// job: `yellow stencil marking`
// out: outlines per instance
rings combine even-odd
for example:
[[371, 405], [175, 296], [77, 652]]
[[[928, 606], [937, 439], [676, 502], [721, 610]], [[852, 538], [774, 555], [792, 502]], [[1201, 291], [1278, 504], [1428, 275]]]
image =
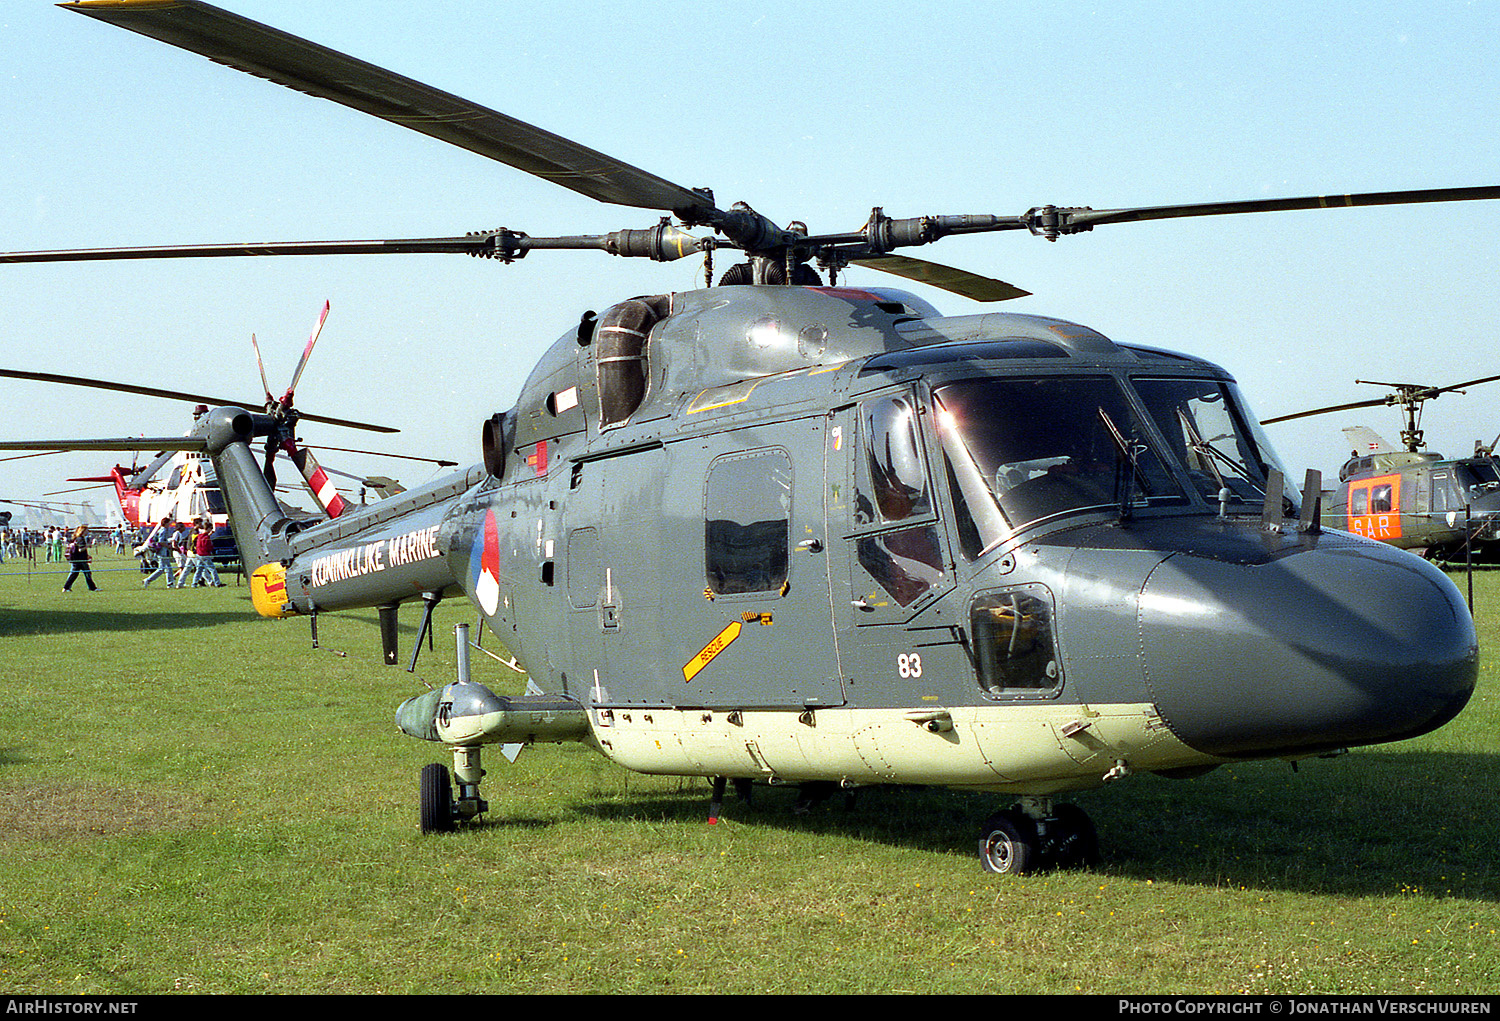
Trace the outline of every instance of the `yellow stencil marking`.
[[700, 671], [739, 636], [742, 626], [741, 622], [737, 620], [731, 622], [720, 632], [694, 657], [683, 667], [684, 681], [689, 682]]
[[[758, 378], [701, 391], [687, 410], [687, 415], [725, 407], [746, 401], [763, 379]], [[712, 401], [712, 403], [699, 403], [704, 401]], [[718, 396], [724, 399], [715, 400]]]

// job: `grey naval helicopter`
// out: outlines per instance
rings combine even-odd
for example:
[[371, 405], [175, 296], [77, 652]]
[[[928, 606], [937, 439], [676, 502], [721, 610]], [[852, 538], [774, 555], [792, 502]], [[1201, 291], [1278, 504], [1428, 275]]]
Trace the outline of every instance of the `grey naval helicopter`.
[[[773, 223], [743, 203], [720, 209], [710, 191], [683, 187], [551, 133], [228, 12], [187, 0], [99, 0], [62, 6], [425, 133], [605, 202], [667, 214], [654, 226], [597, 236], [537, 237], [506, 229], [450, 238], [11, 253], [2, 262], [280, 254], [458, 252], [510, 262], [542, 249], [577, 249], [662, 260], [735, 249], [747, 259], [701, 290], [638, 296], [576, 318], [533, 368], [514, 407], [481, 422], [482, 464], [328, 521], [297, 521], [283, 513], [252, 452], [296, 431], [294, 409], [212, 408], [187, 439], [155, 438], [205, 451], [216, 467], [260, 615], [292, 616], [377, 606], [387, 662], [396, 661], [395, 616], [402, 603], [423, 606], [422, 641], [439, 600], [466, 597], [531, 678], [526, 695], [499, 695], [469, 676], [462, 625], [457, 679], [402, 703], [395, 720], [405, 734], [447, 746], [452, 762], [428, 765], [418, 779], [421, 830], [446, 831], [489, 810], [480, 790], [484, 747], [577, 740], [632, 771], [710, 779], [709, 820], [717, 820], [727, 784], [769, 782], [820, 788], [926, 784], [1017, 798], [981, 825], [977, 846], [983, 868], [1003, 874], [1089, 862], [1098, 848], [1088, 816], [1056, 797], [1144, 772], [1187, 778], [1242, 759], [1299, 759], [1424, 734], [1453, 718], [1469, 700], [1477, 675], [1476, 630], [1457, 588], [1435, 568], [1386, 544], [1318, 525], [1318, 474], [1293, 485], [1225, 369], [1191, 356], [1114, 342], [1086, 326], [1041, 316], [995, 313], [949, 317], [903, 290], [839, 286], [837, 273], [856, 263], [988, 301], [1026, 293], [1004, 282], [895, 253], [954, 234], [1021, 230], [1051, 240], [1112, 223], [1277, 210], [1500, 198], [1490, 187], [1105, 210], [1040, 206], [1020, 215], [887, 216], [877, 208], [859, 230], [822, 235]], [[2, 446], [63, 449], [56, 440]]]

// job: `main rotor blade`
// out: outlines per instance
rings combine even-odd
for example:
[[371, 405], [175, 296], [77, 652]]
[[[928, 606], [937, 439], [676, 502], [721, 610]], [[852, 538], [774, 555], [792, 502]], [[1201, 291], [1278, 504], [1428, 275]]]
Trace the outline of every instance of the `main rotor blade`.
[[81, 507], [86, 505], [80, 503], [64, 502], [55, 502], [10, 500], [0, 499], [0, 503], [8, 505], [25, 507], [46, 510], [52, 510], [59, 507]]
[[44, 496], [67, 495], [74, 493], [110, 488], [104, 485], [91, 485], [66, 490], [45, 492], [40, 495]]
[[672, 261], [701, 251], [700, 240], [676, 227], [660, 224], [653, 228], [620, 230], [608, 234], [555, 237], [535, 237], [509, 230], [483, 231], [452, 237], [301, 242], [265, 242], [125, 247], [0, 253], [0, 263], [26, 263], [212, 257], [389, 254], [461, 254], [510, 262], [534, 250], [600, 250], [621, 257], [643, 257], [658, 261]]
[[460, 237], [417, 239], [361, 240], [322, 242], [262, 242], [83, 249], [0, 253], [0, 263], [19, 263], [174, 258], [310, 255], [459, 253], [484, 256], [493, 252], [494, 241], [487, 235], [469, 235]]
[[[222, 398], [68, 375], [7, 369], [0, 368], [0, 377], [5, 377], [42, 382], [91, 387], [149, 396], [186, 401], [214, 406], [243, 406], [244, 402], [235, 401]], [[142, 443], [143, 447], [150, 444]]]
[[[34, 381], [84, 386], [162, 398], [187, 401], [212, 406], [258, 407], [260, 402], [245, 402], [189, 393], [60, 374], [0, 369], [0, 376]], [[299, 412], [299, 416], [303, 420], [384, 433], [394, 433], [400, 431], [395, 428]], [[141, 447], [153, 445], [142, 442]]]
[[1264, 420], [1260, 424], [1265, 425], [1332, 412], [1385, 405], [1391, 405], [1425, 401], [1441, 394], [1500, 379], [1500, 375], [1493, 375], [1443, 387], [1434, 387], [1425, 385], [1388, 383], [1366, 380], [1357, 380], [1355, 382], [1389, 387], [1405, 394], [1392, 394], [1379, 398], [1311, 410]]
[[167, 450], [157, 455], [147, 467], [133, 474], [129, 481], [129, 487], [134, 488], [144, 487], [156, 474], [160, 469], [174, 457], [177, 452], [172, 450]]
[[[318, 466], [325, 475], [336, 476], [363, 484], [368, 482], [368, 478], [339, 470]], [[296, 463], [293, 457], [284, 451], [278, 452], [278, 457]], [[304, 451], [312, 448], [302, 446], [297, 448]]]
[[[41, 450], [36, 452], [8, 457], [0, 458], [0, 462], [10, 461], [52, 455], [67, 452], [62, 450]], [[18, 449], [31, 449], [29, 448], [15, 448]]]
[[35, 450], [58, 451], [99, 450], [132, 451], [144, 448], [202, 451], [206, 448], [206, 440], [201, 437], [184, 436], [164, 437], [136, 437], [48, 440], [0, 441], [0, 450]]
[[1492, 375], [1460, 383], [1442, 387], [1428, 388], [1431, 392], [1427, 395], [1434, 397], [1443, 393], [1460, 390], [1469, 387], [1493, 381], [1500, 380], [1500, 375]]
[[849, 259], [849, 264], [870, 268], [937, 287], [975, 300], [987, 302], [1008, 300], [1027, 296], [1031, 294], [1006, 282], [929, 261], [890, 254]]
[[1380, 398], [1327, 407], [1261, 420], [1262, 426], [1326, 413], [1392, 404], [1389, 398]]
[[[1306, 210], [1312, 209], [1500, 199], [1500, 186], [1468, 187], [1237, 201], [1104, 210], [1072, 208], [1054, 210], [1063, 220], [1056, 228], [1059, 233], [1069, 233], [1101, 224], [1262, 212]], [[1038, 232], [1047, 233], [1043, 226]]]
[[686, 222], [701, 223], [717, 212], [710, 198], [572, 141], [374, 65], [195, 0], [124, 4], [113, 0], [80, 0], [60, 6], [199, 54], [217, 62], [305, 93], [332, 101], [475, 152], [603, 202], [673, 212]]
[[324, 445], [302, 444], [306, 449], [353, 453], [388, 458], [404, 459], [435, 464], [440, 467], [451, 467], [456, 466], [458, 462], [411, 455], [404, 455], [385, 452], [333, 447]]

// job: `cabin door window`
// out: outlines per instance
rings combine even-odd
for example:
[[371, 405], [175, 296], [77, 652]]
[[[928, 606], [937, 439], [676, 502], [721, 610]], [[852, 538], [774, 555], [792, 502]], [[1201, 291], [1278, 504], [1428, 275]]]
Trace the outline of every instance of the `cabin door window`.
[[706, 487], [705, 566], [709, 591], [716, 596], [749, 593], [777, 593], [787, 584], [793, 471], [791, 461], [784, 450], [769, 449], [722, 457], [711, 466]]

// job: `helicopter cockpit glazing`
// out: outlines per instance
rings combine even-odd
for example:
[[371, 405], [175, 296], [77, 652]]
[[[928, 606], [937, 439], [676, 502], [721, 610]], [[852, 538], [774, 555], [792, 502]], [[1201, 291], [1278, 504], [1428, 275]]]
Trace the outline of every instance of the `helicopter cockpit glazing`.
[[1116, 509], [1124, 516], [1140, 510], [1180, 508], [1191, 513], [1228, 506], [1243, 513], [1262, 505], [1269, 468], [1279, 467], [1267, 444], [1254, 428], [1232, 383], [1202, 378], [1135, 378], [1128, 384], [1110, 374], [965, 379], [935, 384], [932, 395], [956, 511], [960, 546], [971, 560], [1019, 530], [1051, 519], [1083, 512]]
[[1471, 494], [1475, 495], [1500, 489], [1500, 467], [1493, 458], [1463, 461], [1455, 465], [1455, 472], [1462, 487]]
[[1175, 460], [1186, 467], [1190, 479], [1204, 500], [1217, 504], [1223, 491], [1227, 490], [1229, 503], [1259, 504], [1264, 501], [1267, 463], [1275, 467], [1268, 443], [1249, 423], [1256, 421], [1242, 413], [1243, 402], [1231, 384], [1212, 380], [1134, 378], [1133, 383]]
[[861, 431], [865, 438], [864, 455], [857, 464], [854, 524], [861, 534], [856, 543], [856, 555], [861, 567], [904, 608], [943, 585], [944, 559], [935, 517], [935, 508], [919, 438], [917, 405], [908, 395], [880, 398], [865, 405]]

